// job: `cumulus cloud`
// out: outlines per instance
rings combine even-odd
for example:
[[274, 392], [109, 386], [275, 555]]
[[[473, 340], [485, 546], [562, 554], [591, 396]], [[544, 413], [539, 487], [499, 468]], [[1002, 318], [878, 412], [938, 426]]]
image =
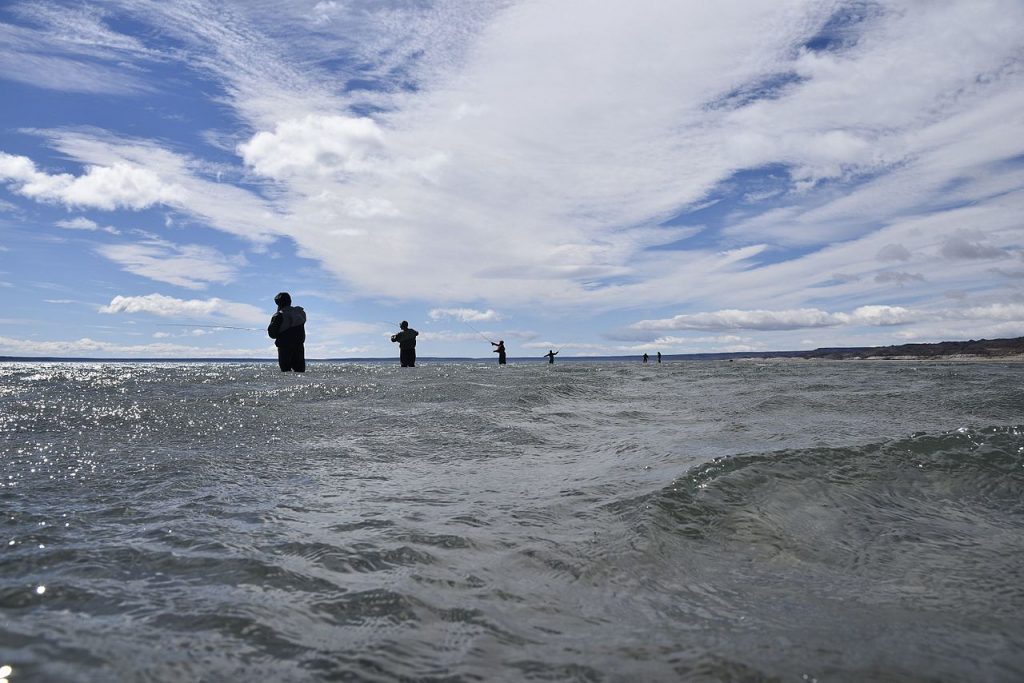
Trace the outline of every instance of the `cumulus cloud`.
[[374, 156], [383, 149], [383, 133], [375, 120], [366, 117], [356, 118], [337, 115], [309, 115], [304, 118], [280, 122], [272, 132], [262, 131], [238, 147], [239, 156], [258, 174], [279, 180], [304, 175], [321, 176], [365, 171], [374, 168]]
[[123, 163], [116, 163], [110, 166], [88, 166], [80, 177], [65, 173], [50, 174], [37, 170], [34, 163], [29, 158], [0, 152], [0, 181], [6, 182], [17, 193], [36, 200], [61, 203], [71, 207], [85, 207], [109, 210], [124, 208], [138, 210], [147, 208], [156, 204], [183, 201], [185, 191], [180, 186], [164, 183], [159, 176], [148, 169]]
[[184, 300], [156, 293], [143, 296], [115, 296], [109, 304], [100, 308], [99, 312], [107, 314], [132, 314], [145, 313], [164, 317], [181, 319], [198, 317], [218, 322], [226, 320], [253, 324], [263, 322], [267, 317], [264, 311], [252, 305], [228, 301], [218, 298]]
[[105, 245], [97, 247], [97, 252], [118, 264], [128, 272], [154, 280], [192, 289], [204, 289], [211, 283], [227, 283], [235, 278], [239, 267], [246, 262], [242, 257], [227, 257], [213, 248], [196, 244], [180, 245], [156, 239], [133, 244]]
[[900, 325], [915, 321], [920, 318], [922, 314], [900, 306], [876, 305], [869, 305], [856, 308], [852, 313], [836, 313], [835, 317], [839, 324], [881, 326]]
[[484, 322], [499, 321], [503, 319], [501, 315], [492, 309], [488, 309], [484, 311], [468, 308], [436, 308], [429, 311], [429, 316], [432, 320], [436, 320], [450, 318], [465, 322]]

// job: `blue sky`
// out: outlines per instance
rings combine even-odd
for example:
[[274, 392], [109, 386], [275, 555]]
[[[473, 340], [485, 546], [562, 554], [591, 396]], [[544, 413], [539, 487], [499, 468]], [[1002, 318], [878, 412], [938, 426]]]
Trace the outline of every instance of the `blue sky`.
[[7, 293], [0, 354], [108, 357], [271, 357], [274, 349], [265, 334], [274, 294], [285, 289], [309, 312], [307, 354], [312, 357], [378, 357], [398, 354], [388, 338], [402, 318], [420, 331], [420, 355], [489, 357], [487, 339], [504, 339], [511, 356], [624, 354], [797, 349], [1024, 335], [1024, 4], [1016, 0], [974, 2], [672, 1], [360, 0], [293, 1], [115, 0], [101, 2], [0, 2], [0, 287]]

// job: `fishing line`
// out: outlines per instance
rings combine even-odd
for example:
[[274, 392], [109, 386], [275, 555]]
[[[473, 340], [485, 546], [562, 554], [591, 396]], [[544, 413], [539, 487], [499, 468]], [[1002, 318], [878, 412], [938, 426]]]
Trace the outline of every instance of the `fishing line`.
[[464, 320], [459, 320], [464, 324], [475, 332], [480, 336], [490, 343], [494, 344], [488, 337], [484, 336], [481, 332]]
[[221, 325], [190, 324], [159, 323], [153, 323], [159, 326], [171, 326], [190, 327], [213, 328], [227, 329], [251, 331], [262, 331], [256, 328], [240, 327]]

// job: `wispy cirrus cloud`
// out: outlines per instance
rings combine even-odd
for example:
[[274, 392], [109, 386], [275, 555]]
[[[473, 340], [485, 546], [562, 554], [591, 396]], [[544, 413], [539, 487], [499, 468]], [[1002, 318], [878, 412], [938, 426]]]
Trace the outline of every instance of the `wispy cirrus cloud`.
[[941, 252], [944, 257], [953, 260], [996, 260], [1011, 257], [1010, 253], [1005, 249], [987, 244], [982, 241], [970, 241], [964, 237], [958, 235], [950, 238], [943, 244]]
[[161, 59], [160, 55], [135, 38], [115, 31], [106, 24], [103, 9], [82, 5], [68, 7], [55, 3], [41, 1], [16, 3], [5, 8], [21, 21], [20, 25], [0, 21], [0, 77], [30, 85], [64, 92], [93, 94], [136, 95], [152, 92], [159, 88], [147, 80], [145, 70], [134, 64], [135, 60], [152, 61]]
[[246, 263], [243, 256], [229, 257], [210, 247], [196, 244], [180, 245], [161, 240], [148, 240], [131, 244], [102, 245], [95, 248], [98, 253], [116, 263], [128, 272], [150, 279], [192, 289], [205, 289], [210, 283], [227, 283], [235, 278], [240, 267]]

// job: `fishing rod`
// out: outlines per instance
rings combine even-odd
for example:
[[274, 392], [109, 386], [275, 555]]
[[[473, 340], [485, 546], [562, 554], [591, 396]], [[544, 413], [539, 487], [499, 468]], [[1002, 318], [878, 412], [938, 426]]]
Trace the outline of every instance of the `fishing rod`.
[[478, 330], [467, 322], [466, 320], [459, 320], [464, 324], [483, 338], [490, 343], [494, 344], [491, 340]]
[[197, 327], [206, 328], [212, 328], [227, 329], [251, 331], [261, 331], [257, 328], [239, 327], [224, 325], [191, 324], [160, 323], [155, 323], [156, 325], [161, 326]]

